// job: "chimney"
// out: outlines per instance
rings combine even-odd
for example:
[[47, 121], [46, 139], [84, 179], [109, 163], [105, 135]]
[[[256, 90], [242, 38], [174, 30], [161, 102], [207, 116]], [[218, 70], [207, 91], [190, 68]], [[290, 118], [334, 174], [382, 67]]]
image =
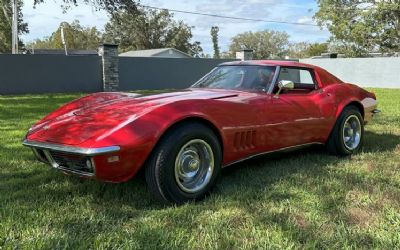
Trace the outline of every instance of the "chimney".
[[242, 49], [241, 51], [237, 52], [236, 53], [236, 59], [238, 59], [242, 61], [251, 60], [253, 59], [253, 50], [251, 49]]

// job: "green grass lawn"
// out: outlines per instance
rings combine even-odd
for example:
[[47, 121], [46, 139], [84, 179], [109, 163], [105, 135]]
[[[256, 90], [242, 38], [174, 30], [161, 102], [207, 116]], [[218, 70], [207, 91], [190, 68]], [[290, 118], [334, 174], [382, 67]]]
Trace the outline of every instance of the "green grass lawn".
[[329, 155], [319, 146], [295, 152], [270, 155], [236, 165], [224, 170], [221, 178], [211, 196], [201, 202], [188, 204], [178, 207], [165, 207], [158, 204], [149, 194], [142, 177], [123, 184], [109, 184], [67, 176], [35, 160], [30, 150], [21, 146], [21, 141], [29, 127], [44, 115], [79, 95], [50, 95], [0, 96], [0, 249], [75, 248], [149, 248], [210, 249], [319, 248], [325, 249], [358, 248], [400, 249], [400, 90], [375, 89], [382, 114], [366, 128], [364, 151], [349, 158], [339, 158]]

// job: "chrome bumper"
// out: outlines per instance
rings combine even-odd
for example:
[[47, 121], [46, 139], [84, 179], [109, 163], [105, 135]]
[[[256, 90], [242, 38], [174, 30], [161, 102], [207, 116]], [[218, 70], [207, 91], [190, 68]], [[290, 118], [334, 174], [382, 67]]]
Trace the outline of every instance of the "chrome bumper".
[[373, 115], [381, 113], [381, 110], [377, 109], [372, 110], [371, 112]]
[[[74, 174], [87, 177], [92, 177], [96, 175], [96, 168], [95, 164], [93, 160], [93, 156], [101, 154], [115, 152], [120, 150], [120, 146], [114, 146], [98, 148], [84, 148], [68, 146], [38, 142], [24, 140], [22, 144], [25, 146], [32, 148], [35, 155], [38, 160], [47, 164], [48, 164], [54, 168], [57, 169]], [[64, 154], [74, 155], [73, 160]], [[76, 156], [78, 156], [78, 163], [76, 163]]]
[[113, 146], [97, 148], [84, 148], [78, 147], [68, 146], [57, 144], [46, 143], [24, 140], [22, 144], [29, 147], [35, 148], [52, 150], [60, 152], [64, 152], [68, 153], [85, 155], [88, 156], [92, 156], [107, 153], [116, 152], [120, 150], [120, 146]]

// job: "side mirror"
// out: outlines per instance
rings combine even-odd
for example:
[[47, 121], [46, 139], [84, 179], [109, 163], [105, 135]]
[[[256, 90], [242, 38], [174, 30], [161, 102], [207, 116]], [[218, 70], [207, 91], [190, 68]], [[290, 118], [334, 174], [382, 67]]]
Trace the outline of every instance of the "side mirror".
[[287, 90], [294, 89], [294, 82], [292, 81], [286, 80], [282, 80], [278, 82], [278, 88], [279, 88], [275, 96], [277, 97], [281, 92], [283, 90]]

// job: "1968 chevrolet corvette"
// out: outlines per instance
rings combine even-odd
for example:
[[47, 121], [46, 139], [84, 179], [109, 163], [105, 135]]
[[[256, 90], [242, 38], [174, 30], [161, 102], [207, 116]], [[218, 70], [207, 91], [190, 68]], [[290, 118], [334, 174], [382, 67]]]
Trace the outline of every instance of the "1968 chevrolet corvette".
[[202, 199], [215, 183], [222, 167], [262, 154], [314, 144], [325, 144], [329, 152], [339, 155], [349, 155], [359, 150], [363, 142], [365, 124], [369, 122], [374, 114], [379, 112], [375, 95], [354, 85], [343, 82], [322, 68], [301, 63], [284, 61], [246, 61], [221, 64], [188, 89], [166, 93], [147, 95], [128, 93], [95, 93], [73, 101], [54, 111], [34, 125], [27, 134], [23, 144], [32, 148], [37, 159], [65, 172], [109, 182], [123, 182], [132, 178], [143, 167], [150, 191], [162, 201], [179, 204], [187, 201]]

